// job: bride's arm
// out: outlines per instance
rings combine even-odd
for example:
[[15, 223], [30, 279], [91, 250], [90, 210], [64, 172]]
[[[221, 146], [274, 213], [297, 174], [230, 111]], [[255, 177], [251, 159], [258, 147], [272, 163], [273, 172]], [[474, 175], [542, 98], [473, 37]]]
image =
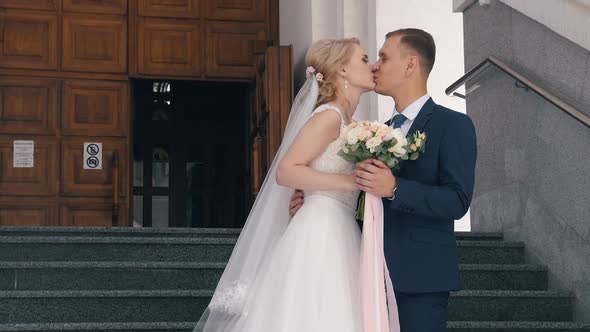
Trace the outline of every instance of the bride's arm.
[[315, 158], [325, 151], [328, 145], [338, 137], [341, 123], [340, 115], [335, 110], [326, 110], [311, 117], [300, 131], [279, 165], [276, 174], [276, 180], [279, 185], [310, 191], [322, 190], [331, 191], [354, 191], [356, 188], [353, 175], [332, 174], [318, 171], [308, 166]]

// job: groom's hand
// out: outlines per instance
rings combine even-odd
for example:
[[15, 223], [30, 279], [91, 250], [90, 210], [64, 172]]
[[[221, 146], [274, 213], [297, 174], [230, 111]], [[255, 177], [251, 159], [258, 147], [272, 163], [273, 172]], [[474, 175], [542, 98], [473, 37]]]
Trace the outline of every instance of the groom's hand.
[[394, 188], [396, 187], [397, 183], [396, 179], [387, 165], [379, 160], [375, 159], [368, 159], [356, 164], [355, 177], [356, 175], [355, 181], [359, 189], [377, 196], [378, 197], [391, 197]]
[[295, 190], [295, 191], [291, 197], [291, 199], [289, 205], [289, 214], [292, 218], [293, 217], [301, 207], [303, 204], [303, 191], [299, 190]]

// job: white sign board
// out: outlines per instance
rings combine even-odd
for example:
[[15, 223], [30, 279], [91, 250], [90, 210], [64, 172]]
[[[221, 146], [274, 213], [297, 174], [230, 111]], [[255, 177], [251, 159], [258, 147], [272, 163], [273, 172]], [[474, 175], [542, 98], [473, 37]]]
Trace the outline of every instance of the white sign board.
[[84, 151], [83, 165], [83, 169], [92, 170], [102, 170], [102, 156], [103, 148], [102, 143], [92, 142], [85, 142], [83, 147]]
[[13, 143], [13, 168], [34, 168], [34, 141], [30, 140], [15, 140]]

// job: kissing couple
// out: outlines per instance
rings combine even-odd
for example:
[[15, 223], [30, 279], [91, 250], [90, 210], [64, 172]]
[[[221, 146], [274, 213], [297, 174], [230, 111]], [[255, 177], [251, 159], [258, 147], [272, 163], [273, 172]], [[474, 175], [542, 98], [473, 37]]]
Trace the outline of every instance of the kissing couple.
[[[201, 332], [407, 332], [446, 331], [449, 292], [459, 289], [458, 257], [453, 223], [467, 212], [472, 199], [476, 158], [476, 138], [474, 126], [469, 117], [436, 104], [428, 94], [427, 81], [435, 62], [436, 47], [432, 35], [420, 29], [402, 29], [388, 33], [377, 62], [372, 64], [356, 38], [317, 40], [307, 52], [308, 77], [293, 104], [282, 142], [210, 303], [194, 330]], [[410, 135], [421, 131], [428, 137], [424, 153], [416, 160], [403, 160], [396, 172], [379, 159], [371, 158], [355, 163], [346, 160], [338, 154], [347, 138], [342, 133], [351, 122], [361, 95], [371, 91], [394, 98], [395, 104], [394, 115], [385, 124]], [[362, 300], [367, 296], [361, 261], [365, 223], [358, 222], [354, 217], [360, 191], [378, 197], [383, 208], [382, 227], [374, 240], [381, 245], [371, 254], [377, 265], [383, 263], [386, 285], [381, 280], [372, 283], [382, 305]]]

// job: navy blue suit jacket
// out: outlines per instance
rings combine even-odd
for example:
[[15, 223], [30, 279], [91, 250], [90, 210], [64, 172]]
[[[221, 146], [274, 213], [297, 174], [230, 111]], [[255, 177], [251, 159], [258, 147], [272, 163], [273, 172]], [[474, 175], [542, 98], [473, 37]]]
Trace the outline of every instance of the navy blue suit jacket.
[[473, 192], [476, 157], [476, 137], [474, 125], [469, 117], [436, 104], [430, 98], [420, 111], [409, 130], [408, 135], [420, 130], [427, 135], [425, 151], [417, 160], [401, 162], [399, 170], [395, 172], [397, 180], [397, 190], [394, 200], [383, 199], [384, 211], [384, 251], [389, 270], [396, 290], [409, 293], [424, 293], [457, 290], [460, 286], [456, 240], [454, 234], [454, 220], [459, 219], [466, 214], [470, 205]]

